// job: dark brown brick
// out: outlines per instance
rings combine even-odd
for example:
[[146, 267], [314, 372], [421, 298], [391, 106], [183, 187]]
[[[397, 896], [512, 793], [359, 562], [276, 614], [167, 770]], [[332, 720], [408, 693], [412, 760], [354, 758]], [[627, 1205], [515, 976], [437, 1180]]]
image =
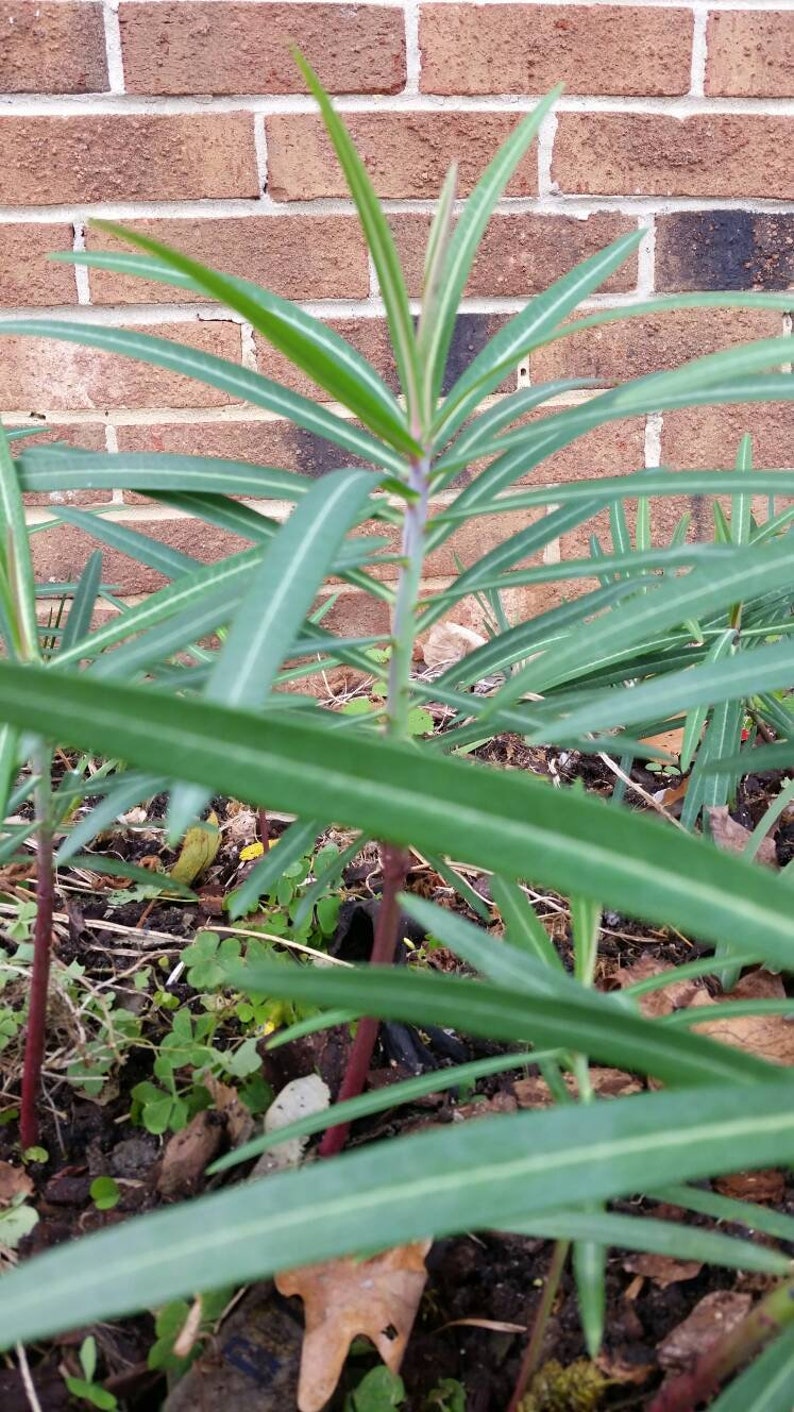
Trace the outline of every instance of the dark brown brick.
[[659, 290], [706, 290], [785, 289], [794, 284], [794, 214], [760, 214], [747, 211], [725, 210], [682, 212], [657, 218], [656, 261], [656, 283]]

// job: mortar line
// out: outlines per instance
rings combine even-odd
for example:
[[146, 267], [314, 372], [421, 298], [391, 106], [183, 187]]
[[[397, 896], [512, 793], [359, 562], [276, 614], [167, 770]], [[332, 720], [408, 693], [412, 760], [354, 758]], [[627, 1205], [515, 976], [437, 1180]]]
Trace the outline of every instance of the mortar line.
[[705, 94], [705, 88], [707, 68], [707, 37], [709, 4], [698, 0], [693, 7], [693, 31], [691, 65], [690, 96], [694, 98], [702, 98]]
[[[72, 267], [74, 276], [78, 306], [89, 306], [91, 302], [89, 271], [85, 265], [76, 264]], [[76, 221], [73, 225], [73, 242], [72, 246], [73, 252], [86, 251], [86, 231], [84, 223]]]
[[112, 94], [125, 94], [125, 87], [121, 34], [118, 13], [119, 0], [104, 0], [102, 7], [109, 88]]
[[661, 413], [652, 413], [647, 415], [645, 423], [644, 440], [644, 464], [647, 469], [659, 468], [661, 464], [661, 442], [663, 426], [663, 417]]
[[[36, 94], [2, 95], [0, 111], [7, 116], [96, 117], [105, 115], [126, 116], [193, 116], [230, 114], [301, 115], [318, 116], [311, 97], [299, 94], [275, 95], [244, 94], [204, 96], [139, 96], [115, 90], [104, 94], [46, 95]], [[701, 115], [789, 117], [794, 115], [794, 102], [791, 98], [719, 96], [706, 98], [687, 94], [682, 95], [652, 96], [564, 94], [556, 102], [556, 112], [577, 112], [592, 115], [628, 114], [672, 117], [679, 120]], [[516, 116], [532, 110], [545, 94], [539, 93], [458, 94], [440, 95], [405, 91], [395, 94], [372, 94], [350, 93], [333, 96], [336, 109], [344, 114], [499, 113]]]
[[[265, 196], [261, 199], [201, 199], [193, 201], [87, 201], [44, 206], [28, 205], [0, 206], [0, 224], [36, 223], [42, 225], [68, 223], [95, 218], [130, 220], [140, 219], [189, 220], [207, 219], [284, 218], [294, 216], [336, 216], [356, 219], [352, 202], [344, 198], [329, 197], [287, 202], [276, 202]], [[672, 214], [691, 211], [736, 211], [763, 214], [794, 214], [794, 201], [756, 197], [712, 197], [645, 195], [556, 193], [545, 197], [505, 197], [498, 203], [497, 216], [530, 214], [567, 217], [581, 220], [598, 213], [622, 214], [626, 216]], [[387, 214], [413, 213], [428, 214], [435, 210], [436, 197], [382, 198], [382, 205]], [[459, 214], [464, 204], [462, 200], [455, 204], [455, 214]]]
[[649, 297], [655, 292], [656, 224], [654, 215], [638, 217], [638, 226], [644, 233], [637, 252], [637, 293], [638, 298]]
[[403, 10], [405, 31], [406, 84], [403, 92], [407, 95], [418, 95], [420, 91], [421, 77], [421, 53], [419, 35], [420, 14], [419, 0], [404, 0]]

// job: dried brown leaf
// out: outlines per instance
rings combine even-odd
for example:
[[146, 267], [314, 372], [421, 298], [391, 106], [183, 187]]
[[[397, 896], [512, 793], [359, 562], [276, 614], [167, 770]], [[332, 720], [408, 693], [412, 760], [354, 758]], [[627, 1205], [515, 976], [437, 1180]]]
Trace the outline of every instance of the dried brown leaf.
[[669, 1333], [656, 1350], [659, 1362], [664, 1369], [678, 1372], [690, 1369], [704, 1351], [733, 1330], [749, 1312], [753, 1301], [751, 1295], [728, 1290], [717, 1290], [701, 1299], [686, 1319]]
[[427, 1278], [424, 1259], [433, 1242], [427, 1240], [389, 1250], [369, 1260], [340, 1259], [278, 1275], [276, 1287], [285, 1296], [297, 1295], [304, 1301], [305, 1327], [298, 1398], [299, 1412], [320, 1412], [334, 1392], [353, 1339], [362, 1335], [370, 1339], [393, 1374], [398, 1372]]
[[[794, 1064], [794, 1025], [784, 1015], [741, 1015], [712, 1020], [705, 1019], [694, 1028], [714, 1039], [757, 1055], [773, 1063], [784, 1065]], [[759, 969], [742, 977], [735, 988], [723, 998], [725, 1002], [760, 999], [786, 1000], [786, 993], [781, 978]], [[694, 1007], [706, 1007], [714, 1002], [705, 991], [699, 991], [692, 1003]]]
[[[637, 1078], [614, 1068], [598, 1066], [593, 1066], [588, 1073], [593, 1091], [602, 1097], [617, 1097], [640, 1092], [643, 1086]], [[513, 1080], [512, 1089], [520, 1108], [541, 1108], [551, 1106], [553, 1099], [545, 1082], [539, 1075], [523, 1079]], [[577, 1090], [576, 1081], [572, 1075], [564, 1074], [564, 1081], [568, 1090], [576, 1096]]]
[[0, 1207], [8, 1207], [17, 1198], [30, 1196], [33, 1191], [33, 1182], [25, 1170], [5, 1161], [0, 1161]]
[[696, 980], [676, 980], [676, 969], [653, 957], [643, 957], [628, 967], [619, 969], [614, 977], [621, 989], [669, 972], [670, 982], [657, 989], [643, 994], [638, 998], [641, 1012], [646, 1018], [655, 1018], [670, 1014], [675, 1010], [689, 1006], [700, 988]]
[[233, 1087], [225, 1084], [211, 1074], [205, 1074], [201, 1082], [211, 1095], [215, 1108], [225, 1119], [227, 1132], [231, 1145], [236, 1147], [250, 1138], [253, 1132], [255, 1124], [250, 1110], [242, 1101], [237, 1090]]
[[441, 622], [434, 625], [422, 647], [422, 652], [426, 666], [433, 669], [457, 662], [477, 648], [485, 644], [486, 640], [483, 636], [472, 629], [454, 622]]
[[703, 1267], [701, 1261], [682, 1261], [657, 1253], [637, 1253], [626, 1257], [623, 1261], [623, 1267], [626, 1272], [648, 1278], [663, 1289], [672, 1284], [693, 1279], [700, 1273]]
[[766, 1169], [750, 1172], [732, 1174], [716, 1178], [712, 1183], [714, 1188], [719, 1194], [734, 1199], [762, 1203], [778, 1204], [784, 1200], [786, 1191], [786, 1180], [783, 1172], [778, 1169]]
[[[751, 835], [749, 830], [731, 817], [727, 806], [711, 806], [707, 810], [712, 838], [719, 848], [728, 852], [742, 854]], [[755, 855], [758, 862], [772, 868], [778, 869], [776, 847], [772, 837], [767, 836], [762, 841]]]
[[208, 1164], [217, 1154], [222, 1141], [224, 1128], [223, 1119], [214, 1111], [201, 1111], [195, 1115], [186, 1128], [172, 1135], [166, 1146], [158, 1179], [157, 1188], [161, 1195], [168, 1197], [185, 1194], [193, 1190]]

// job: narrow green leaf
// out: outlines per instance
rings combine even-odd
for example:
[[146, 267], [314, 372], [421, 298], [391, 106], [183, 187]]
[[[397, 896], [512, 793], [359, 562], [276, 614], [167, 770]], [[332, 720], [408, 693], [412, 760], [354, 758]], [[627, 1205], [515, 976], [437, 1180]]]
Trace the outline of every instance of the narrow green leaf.
[[324, 124], [341, 166], [360, 220], [376, 272], [385, 307], [392, 345], [407, 405], [409, 422], [412, 426], [420, 411], [420, 374], [413, 323], [404, 280], [392, 234], [362, 160], [344, 123], [335, 111], [315, 72], [300, 53], [295, 53], [296, 62], [309, 89], [319, 106]]
[[453, 233], [443, 270], [443, 283], [440, 288], [437, 307], [434, 311], [425, 353], [433, 394], [433, 403], [439, 395], [458, 307], [483, 234], [495, 207], [515, 170], [537, 135], [543, 121], [562, 92], [562, 85], [558, 85], [517, 125], [487, 167], [467, 201]]
[[13, 459], [4, 427], [0, 422], [0, 563], [8, 596], [6, 611], [8, 618], [7, 631], [14, 635], [9, 643], [23, 660], [38, 659], [40, 655], [38, 625], [36, 614], [35, 581], [22, 496], [18, 483]]
[[559, 325], [583, 299], [596, 290], [634, 251], [642, 238], [642, 232], [635, 231], [623, 235], [604, 250], [584, 261], [537, 296], [488, 343], [457, 381], [441, 407], [433, 429], [437, 446], [447, 441], [482, 401], [531, 349], [547, 342]]
[[[238, 609], [204, 692], [205, 700], [233, 706], [254, 707], [264, 702], [297, 632], [329, 570], [341, 541], [358, 518], [373, 489], [373, 472], [342, 470], [326, 475], [298, 505], [270, 543]], [[172, 837], [181, 835], [206, 798], [205, 791], [188, 785], [177, 785], [172, 795], [168, 822]]]
[[772, 1083], [642, 1095], [581, 1108], [578, 1104], [544, 1113], [503, 1115], [395, 1140], [301, 1170], [248, 1183], [128, 1222], [32, 1259], [0, 1280], [0, 1336], [4, 1347], [53, 1335], [67, 1324], [87, 1326], [204, 1289], [262, 1279], [277, 1270], [459, 1231], [509, 1226], [577, 1203], [585, 1186], [592, 1200], [606, 1200], [641, 1189], [651, 1169], [660, 1184], [673, 1179], [693, 1180], [738, 1168], [758, 1168], [794, 1162], [794, 1084], [779, 1077]]
[[255, 865], [241, 884], [227, 896], [226, 903], [229, 917], [233, 921], [253, 910], [261, 896], [269, 892], [288, 867], [302, 857], [307, 850], [311, 848], [322, 828], [322, 822], [317, 820], [297, 820], [278, 838], [278, 847], [271, 847]]
[[28, 447], [16, 461], [23, 491], [63, 493], [75, 489], [130, 489], [149, 495], [159, 492], [202, 494], [231, 494], [294, 502], [307, 495], [312, 486], [313, 480], [299, 473], [220, 458], [160, 453], [83, 451], [68, 447]]
[[58, 507], [57, 511], [59, 518], [83, 530], [92, 537], [101, 541], [172, 579], [196, 571], [201, 561], [192, 556], [183, 553], [147, 534], [143, 534], [130, 528], [122, 522], [108, 519], [102, 513], [81, 511], [70, 507]]
[[59, 651], [68, 651], [83, 639], [89, 631], [100, 586], [102, 570], [102, 556], [100, 551], [94, 551], [90, 556], [82, 573], [73, 597], [66, 624], [60, 640]]
[[155, 690], [120, 686], [59, 672], [55, 698], [51, 670], [0, 662], [0, 720], [150, 770], [304, 817], [321, 816], [395, 842], [444, 854], [514, 878], [526, 877], [567, 894], [577, 890], [629, 915], [684, 928], [689, 935], [746, 948], [749, 936], [758, 955], [785, 968], [790, 964], [793, 929], [789, 889], [779, 880], [655, 820], [614, 809], [602, 801], [555, 790], [529, 776], [501, 772], [362, 735], [332, 734], [286, 711], [270, 719], [193, 700], [178, 701]]
[[[370, 429], [400, 451], [412, 454], [418, 450], [405, 426], [405, 418], [397, 402], [370, 364], [339, 334], [293, 304], [247, 280], [224, 275], [135, 230], [109, 221], [95, 220], [94, 224], [111, 235], [134, 245], [157, 257], [146, 264], [145, 277], [169, 283], [172, 270], [187, 276], [190, 288], [207, 294], [232, 309], [317, 384], [356, 415]], [[104, 260], [105, 267], [119, 268], [118, 256]]]
[[491, 877], [491, 890], [493, 898], [501, 914], [507, 939], [513, 947], [519, 948], [542, 964], [556, 971], [564, 971], [563, 962], [529, 900], [514, 881], [496, 874]]

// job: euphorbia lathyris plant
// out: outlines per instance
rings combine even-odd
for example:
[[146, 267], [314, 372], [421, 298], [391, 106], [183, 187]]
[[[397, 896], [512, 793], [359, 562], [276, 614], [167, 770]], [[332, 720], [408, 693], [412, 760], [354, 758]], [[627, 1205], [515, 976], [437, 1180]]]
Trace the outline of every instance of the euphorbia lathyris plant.
[[[455, 317], [485, 224], [555, 95], [520, 123], [459, 212], [453, 172], [445, 183], [429, 241], [422, 312], [416, 329], [391, 234], [359, 155], [311, 71], [303, 67], [351, 189], [379, 280], [403, 394], [399, 401], [350, 345], [308, 315], [245, 280], [220, 275], [149, 239], [111, 227], [143, 252], [71, 257], [218, 297], [352, 413], [353, 421], [236, 365], [137, 333], [96, 326], [17, 321], [3, 327], [84, 342], [189, 373], [283, 416], [368, 462], [378, 474], [340, 469], [312, 489], [294, 480], [295, 513], [278, 531], [228, 497], [279, 494], [289, 475], [205, 458], [102, 456], [43, 448], [20, 457], [21, 484], [33, 489], [116, 483], [162, 496], [260, 542], [256, 553], [174, 579], [157, 623], [90, 668], [94, 681], [62, 673], [57, 702], [46, 699], [51, 672], [25, 664], [0, 667], [0, 719], [179, 778], [172, 800], [172, 829], [180, 830], [212, 789], [298, 814], [301, 847], [311, 821], [337, 820], [384, 841], [385, 885], [374, 960], [389, 960], [396, 939], [405, 847], [474, 863], [498, 875], [493, 889], [509, 936], [505, 946], [431, 909], [422, 920], [482, 973], [478, 982], [377, 968], [364, 973], [257, 968], [255, 988], [363, 1014], [434, 1023], [536, 1047], [551, 1084], [571, 1068], [587, 1101], [590, 1057], [662, 1079], [668, 1092], [512, 1116], [399, 1141], [207, 1198], [44, 1258], [0, 1285], [0, 1314], [8, 1341], [61, 1328], [65, 1317], [87, 1321], [273, 1270], [427, 1235], [489, 1225], [577, 1241], [577, 1276], [590, 1342], [599, 1337], [602, 1249], [610, 1240], [782, 1271], [786, 1257], [708, 1232], [624, 1220], [604, 1209], [611, 1197], [667, 1183], [794, 1158], [791, 1081], [759, 1060], [640, 1014], [630, 996], [622, 1004], [591, 989], [601, 905], [688, 929], [704, 941], [786, 967], [793, 937], [788, 890], [698, 840], [570, 791], [442, 757], [445, 741], [409, 742], [409, 707], [430, 695], [457, 711], [461, 729], [532, 731], [548, 708], [585, 712], [594, 687], [612, 670], [619, 694], [653, 635], [789, 583], [791, 550], [781, 539], [724, 546], [681, 545], [637, 557], [616, 546], [597, 566], [610, 582], [501, 633], [466, 663], [428, 686], [410, 677], [415, 639], [463, 598], [528, 583], [592, 577], [592, 560], [523, 566], [548, 544], [627, 494], [724, 493], [746, 488], [745, 474], [642, 473], [581, 485], [510, 489], [558, 450], [609, 421], [692, 404], [794, 399], [790, 376], [768, 371], [790, 354], [786, 338], [770, 339], [634, 381], [526, 422], [529, 413], [573, 386], [557, 383], [489, 400], [518, 361], [543, 344], [610, 320], [706, 302], [786, 307], [786, 296], [677, 297], [567, 319], [634, 249], [640, 233], [627, 234], [535, 298], [503, 328], [439, 400]], [[306, 619], [324, 577], [339, 560], [350, 582], [388, 603], [391, 615], [385, 732], [334, 712], [300, 711], [275, 691], [280, 673], [297, 671], [312, 652], [372, 668], [365, 641], [336, 638]], [[420, 597], [425, 559], [465, 522], [531, 506], [552, 507], [463, 570], [448, 589]], [[216, 659], [187, 672], [179, 701], [157, 689], [157, 677], [138, 690], [102, 680], [123, 652], [143, 670], [223, 623], [230, 628]], [[572, 896], [577, 958], [575, 978], [566, 977], [520, 886], [525, 878]], [[653, 703], [661, 716], [691, 702], [729, 700], [734, 687], [708, 658], [683, 667]], [[394, 590], [371, 572], [359, 539], [344, 536], [372, 515], [401, 526], [399, 573]], [[770, 692], [789, 684], [794, 655], [775, 644], [752, 654]], [[754, 488], [770, 493], [791, 491], [791, 473], [758, 470]], [[349, 1094], [359, 1085], [374, 1027], [361, 1024]], [[473, 672], [506, 674], [488, 698], [467, 691]], [[567, 741], [593, 750], [592, 731], [580, 716]], [[329, 1120], [336, 1129], [374, 1099], [368, 1095]], [[624, 733], [620, 753], [639, 748]]]

